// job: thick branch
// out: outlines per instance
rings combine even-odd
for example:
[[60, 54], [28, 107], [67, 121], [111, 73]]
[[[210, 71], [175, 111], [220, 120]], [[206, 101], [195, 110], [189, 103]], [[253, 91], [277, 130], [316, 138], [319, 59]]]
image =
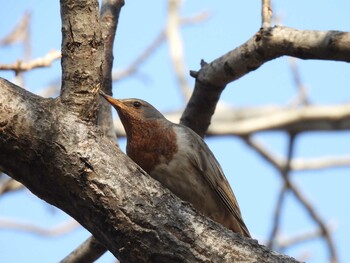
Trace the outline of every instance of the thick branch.
[[109, 140], [101, 135], [93, 126], [89, 126], [67, 110], [58, 99], [42, 99], [0, 78], [0, 169], [25, 185], [38, 196], [68, 213], [86, 228], [117, 257], [128, 262], [230, 262], [239, 261], [254, 262], [296, 262], [292, 259], [273, 253], [258, 244], [254, 240], [243, 238], [208, 219], [200, 215], [187, 204], [181, 201], [142, 171]]
[[104, 43], [102, 38], [99, 17], [98, 1], [94, 0], [61, 0], [62, 36], [62, 78], [61, 101], [66, 105], [70, 107], [71, 111], [75, 112], [85, 120], [96, 122], [96, 109], [97, 105], [93, 89], [102, 83], [102, 63]]
[[196, 72], [192, 71], [191, 75], [196, 78], [195, 89], [184, 113], [181, 118], [181, 122], [203, 136], [210, 123], [210, 119], [214, 112], [218, 100], [223, 90], [227, 84], [258, 68], [266, 62], [284, 55], [292, 56], [303, 59], [313, 59], [332, 60], [350, 62], [350, 33], [335, 31], [305, 31], [284, 27], [275, 27], [261, 30], [245, 43], [212, 62], [208, 64], [202, 62], [200, 71]]

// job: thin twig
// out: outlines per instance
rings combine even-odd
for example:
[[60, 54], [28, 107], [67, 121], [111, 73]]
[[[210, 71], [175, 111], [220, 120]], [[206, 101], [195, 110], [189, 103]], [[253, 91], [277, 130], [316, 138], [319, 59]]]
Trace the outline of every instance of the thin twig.
[[61, 259], [60, 263], [83, 263], [94, 262], [106, 252], [107, 250], [99, 241], [92, 236], [88, 239], [68, 255], [62, 260]]
[[0, 70], [11, 70], [16, 72], [17, 73], [31, 70], [37, 68], [47, 67], [49, 66], [55, 61], [60, 58], [61, 58], [61, 53], [62, 52], [53, 50], [54, 51], [51, 51], [43, 57], [32, 60], [33, 61], [25, 62], [19, 60], [15, 63], [11, 64], [0, 64]]
[[290, 57], [289, 56], [288, 60], [294, 84], [298, 92], [298, 96], [290, 103], [292, 106], [295, 105], [303, 105], [301, 106], [307, 105], [310, 103], [308, 98], [307, 95], [307, 90], [303, 83], [301, 79], [301, 75], [298, 67], [296, 62], [296, 58]]
[[[301, 243], [310, 241], [322, 237], [323, 235], [322, 231], [318, 228], [310, 231], [304, 231], [304, 232], [291, 237], [280, 239], [282, 238], [278, 238], [276, 242], [276, 247], [281, 251], [282, 251], [293, 246], [298, 245]], [[326, 227], [331, 230], [333, 230], [331, 226]]]
[[290, 164], [293, 157], [295, 138], [295, 134], [290, 134], [288, 145], [287, 160], [284, 166], [282, 166], [280, 170], [279, 169], [281, 175], [285, 180], [283, 188], [281, 190], [280, 196], [277, 201], [277, 203], [275, 211], [275, 218], [273, 223], [273, 227], [271, 232], [268, 244], [268, 247], [272, 248], [275, 239], [278, 232], [279, 227], [280, 223], [281, 211], [285, 198], [284, 198], [290, 185], [288, 177], [289, 177], [290, 168]]
[[20, 21], [7, 36], [2, 39], [0, 39], [0, 46], [5, 46], [12, 45], [19, 42], [25, 42], [25, 39], [28, 38], [29, 32], [29, 27], [31, 16], [30, 12], [26, 12]]
[[145, 48], [139, 56], [137, 56], [135, 60], [131, 62], [129, 66], [128, 67], [124, 69], [120, 69], [112, 72], [112, 78], [113, 82], [118, 81], [134, 74], [137, 72], [139, 66], [148, 59], [148, 58], [160, 45], [165, 39], [165, 34], [164, 29], [152, 42], [149, 46]]
[[[338, 259], [335, 246], [331, 235], [323, 220], [316, 210], [311, 204], [301, 193], [296, 187], [289, 187], [292, 192], [298, 201], [302, 204], [306, 210], [309, 216], [313, 219], [320, 229], [325, 240], [328, 246], [329, 253], [330, 257], [330, 262], [334, 263], [338, 263]], [[290, 182], [289, 181], [289, 185], [292, 186]]]
[[19, 222], [15, 220], [11, 219], [0, 218], [0, 228], [10, 229], [15, 230], [26, 232], [34, 234], [41, 236], [44, 236], [51, 237], [63, 235], [72, 231], [80, 226], [75, 220], [71, 220], [64, 223], [51, 228], [45, 228], [31, 224], [32, 223]]
[[262, 0], [262, 28], [266, 29], [270, 27], [271, 26], [271, 22], [272, 12], [270, 0]]
[[[295, 159], [291, 160], [290, 167], [291, 171], [317, 170], [321, 170], [322, 169], [346, 166], [350, 166], [350, 155], [345, 155], [343, 156], [334, 156], [324, 157], [309, 159]], [[247, 144], [259, 152], [259, 153], [263, 158], [274, 166], [280, 171], [286, 164], [287, 160], [282, 157], [277, 155], [267, 148], [267, 147], [257, 140], [252, 138], [248, 138], [250, 139], [245, 141]]]
[[277, 201], [275, 209], [273, 221], [272, 225], [273, 225], [270, 235], [270, 236], [267, 243], [267, 248], [268, 246], [271, 250], [276, 237], [278, 233], [280, 224], [280, 220], [283, 206], [287, 191], [287, 188], [284, 184], [280, 191]]
[[[136, 57], [134, 61], [131, 62], [129, 66], [123, 69], [118, 69], [112, 73], [112, 78], [113, 82], [118, 81], [125, 78], [130, 76], [136, 73], [141, 64], [145, 62], [157, 49], [166, 39], [166, 31], [164, 28], [155, 38], [141, 53], [141, 54]], [[207, 19], [209, 15], [207, 12], [202, 12], [191, 17], [181, 18], [180, 21], [181, 26], [186, 26], [196, 24], [201, 22]]]
[[183, 43], [180, 31], [180, 17], [179, 12], [181, 1], [177, 0], [168, 0], [168, 19], [166, 27], [166, 35], [168, 40], [170, 56], [179, 85], [185, 102], [187, 102], [191, 95], [191, 90], [187, 80], [187, 74], [184, 59], [184, 52]]
[[[302, 194], [300, 190], [291, 182], [286, 172], [281, 172], [284, 182], [285, 186], [292, 192], [295, 197], [302, 205], [306, 210], [308, 214], [312, 219], [318, 226], [323, 234], [323, 236], [328, 246], [330, 257], [330, 262], [334, 263], [338, 262], [336, 250], [330, 233], [321, 217], [306, 198]], [[255, 144], [250, 138], [244, 138], [248, 145], [249, 145], [259, 153], [264, 159], [268, 160], [270, 164], [271, 164], [279, 171], [281, 171], [280, 167], [277, 164], [276, 160], [273, 160], [271, 156], [266, 155], [266, 151], [262, 150], [261, 146], [257, 148]], [[288, 155], [292, 156], [292, 152], [293, 150], [291, 145], [288, 150]]]

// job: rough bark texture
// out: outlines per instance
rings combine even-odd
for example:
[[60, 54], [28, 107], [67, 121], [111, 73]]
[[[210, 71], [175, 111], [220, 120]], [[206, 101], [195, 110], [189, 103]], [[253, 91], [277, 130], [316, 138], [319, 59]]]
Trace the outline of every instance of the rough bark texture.
[[179, 200], [147, 175], [115, 146], [109, 139], [102, 136], [95, 126], [80, 120], [76, 115], [71, 113], [59, 99], [43, 99], [0, 78], [0, 169], [27, 186], [34, 194], [67, 212], [85, 227], [117, 257], [126, 262], [232, 262], [236, 261], [255, 262], [295, 262], [293, 259], [273, 253], [253, 240], [243, 238], [200, 215], [187, 204]]
[[290, 28], [277, 26], [275, 27], [261, 30], [245, 43], [208, 64], [202, 61], [201, 68], [198, 72], [192, 71], [191, 75], [196, 78], [195, 88], [191, 98], [181, 118], [181, 123], [188, 126], [202, 136], [204, 135], [210, 124], [210, 120], [215, 110], [216, 105], [219, 98], [226, 85], [231, 82], [258, 68], [266, 62], [279, 57], [286, 55], [304, 59], [318, 59], [350, 62], [350, 33], [337, 31], [318, 31], [298, 30]]
[[102, 38], [101, 29], [99, 20], [99, 13], [98, 2], [93, 0], [61, 0], [62, 38], [62, 74], [61, 101], [69, 107], [71, 111], [76, 113], [83, 119], [96, 123], [97, 117], [97, 102], [93, 91], [96, 86], [102, 84], [102, 68], [104, 43]]
[[[292, 259], [272, 252], [253, 240], [243, 238], [200, 215], [187, 204], [175, 197], [146, 174], [116, 147], [109, 134], [110, 129], [99, 130], [96, 125], [97, 100], [95, 89], [101, 86], [108, 93], [110, 88], [109, 71], [112, 65], [111, 46], [114, 36], [111, 32], [115, 30], [118, 8], [109, 13], [102, 9], [102, 24], [98, 10], [98, 2], [91, 0], [61, 0], [62, 32], [62, 85], [61, 96], [56, 99], [43, 99], [0, 78], [0, 169], [28, 187], [34, 194], [65, 211], [77, 220], [117, 257], [122, 261], [131, 262], [296, 262]], [[241, 46], [208, 64], [202, 62], [201, 71], [191, 73], [196, 79], [195, 90], [181, 121], [203, 136], [208, 127], [221, 93], [227, 84], [256, 69], [265, 62], [283, 55], [288, 55], [306, 59], [314, 58], [349, 61], [350, 34], [341, 32], [302, 31], [281, 27], [263, 29]], [[250, 130], [246, 128], [237, 132], [243, 134]], [[122, 1], [110, 0], [105, 2], [122, 3]], [[348, 126], [348, 116], [345, 112], [344, 118]], [[287, 118], [285, 126], [294, 121]]]

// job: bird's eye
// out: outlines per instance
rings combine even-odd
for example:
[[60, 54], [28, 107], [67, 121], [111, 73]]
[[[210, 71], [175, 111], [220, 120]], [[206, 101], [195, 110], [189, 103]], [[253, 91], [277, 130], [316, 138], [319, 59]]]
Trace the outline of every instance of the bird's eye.
[[133, 105], [135, 108], [139, 108], [141, 106], [141, 102], [137, 101], [135, 101], [134, 103], [133, 101]]

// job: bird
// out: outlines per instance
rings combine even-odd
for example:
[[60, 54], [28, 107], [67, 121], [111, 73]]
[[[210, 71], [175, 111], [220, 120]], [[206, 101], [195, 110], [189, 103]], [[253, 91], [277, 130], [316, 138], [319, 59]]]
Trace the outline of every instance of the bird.
[[181, 199], [190, 203], [199, 212], [234, 232], [246, 237], [251, 237], [242, 217], [238, 203], [220, 165], [203, 139], [192, 130], [186, 126], [169, 121], [154, 107], [146, 101], [139, 99], [116, 99], [100, 91], [101, 95], [115, 108], [124, 127], [127, 139], [126, 153], [130, 158], [152, 177], [158, 181]]

